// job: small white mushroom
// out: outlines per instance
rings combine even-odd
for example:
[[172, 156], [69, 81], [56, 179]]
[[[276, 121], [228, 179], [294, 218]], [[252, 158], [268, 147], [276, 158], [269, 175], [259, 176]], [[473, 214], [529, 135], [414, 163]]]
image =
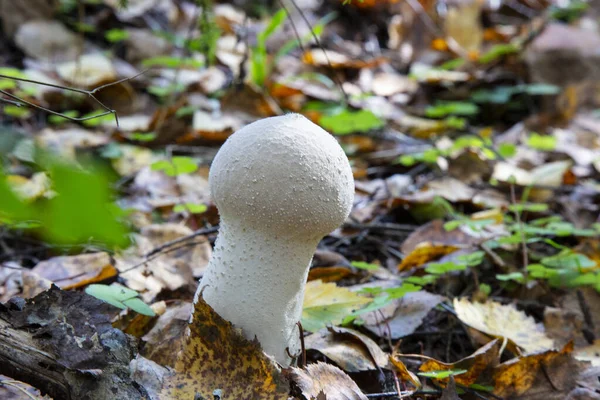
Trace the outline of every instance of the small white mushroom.
[[220, 214], [220, 227], [213, 254], [206, 272], [201, 281], [196, 296], [202, 291], [204, 300], [223, 317], [242, 329], [249, 339], [257, 337], [265, 352], [273, 356], [281, 364], [287, 366], [293, 362], [287, 353], [298, 354], [300, 349], [300, 334], [296, 323], [300, 320], [305, 286], [310, 263], [319, 241], [326, 235], [343, 223], [351, 209], [354, 191], [352, 172], [347, 157], [335, 139], [327, 132], [299, 114], [289, 114], [257, 121], [237, 131], [226, 141], [217, 154], [211, 167], [209, 178], [211, 194]]

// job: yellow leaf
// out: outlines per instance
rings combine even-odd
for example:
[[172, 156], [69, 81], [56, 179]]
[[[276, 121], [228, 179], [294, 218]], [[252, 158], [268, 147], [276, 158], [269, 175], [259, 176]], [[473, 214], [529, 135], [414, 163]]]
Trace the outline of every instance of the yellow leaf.
[[361, 296], [345, 288], [339, 287], [334, 283], [323, 283], [320, 279], [306, 283], [305, 294], [303, 306], [302, 321], [303, 329], [311, 332], [315, 332], [329, 324], [335, 325], [341, 323], [342, 319], [372, 300]]
[[249, 341], [227, 321], [220, 317], [200, 296], [194, 307], [193, 319], [190, 325], [190, 333], [177, 360], [174, 373], [165, 379], [160, 398], [166, 400], [183, 400], [194, 399], [197, 393], [207, 399], [212, 399], [215, 391], [220, 390], [222, 400], [254, 399], [259, 400], [287, 400], [289, 390], [288, 386], [275, 365], [263, 352], [257, 340]]
[[554, 346], [553, 340], [547, 337], [544, 330], [543, 325], [535, 323], [533, 318], [516, 309], [513, 305], [503, 305], [499, 303], [491, 301], [484, 303], [472, 303], [466, 299], [454, 299], [454, 307], [458, 318], [464, 323], [472, 328], [491, 336], [501, 338], [507, 338], [523, 349], [528, 353], [538, 352], [552, 349]]

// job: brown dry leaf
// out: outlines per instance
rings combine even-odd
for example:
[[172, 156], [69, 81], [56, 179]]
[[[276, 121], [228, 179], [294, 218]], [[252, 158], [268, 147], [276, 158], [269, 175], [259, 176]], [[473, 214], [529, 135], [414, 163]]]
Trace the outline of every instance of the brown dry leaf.
[[354, 381], [340, 369], [332, 365], [320, 362], [308, 365], [306, 369], [292, 368], [292, 378], [301, 390], [303, 396], [307, 399], [318, 398], [320, 393], [324, 394], [327, 400], [367, 400], [367, 398], [361, 391]]
[[557, 346], [562, 347], [572, 340], [576, 340], [575, 343], [578, 344], [577, 338], [578, 340], [582, 333], [583, 323], [583, 319], [581, 314], [575, 311], [569, 309], [563, 308], [546, 307], [544, 310], [544, 321], [543, 321], [547, 336], [555, 341]]
[[208, 263], [212, 250], [205, 237], [201, 236], [190, 238], [189, 245], [180, 247], [175, 250], [163, 253], [157, 257], [147, 260], [146, 255], [158, 247], [173, 240], [189, 236], [194, 232], [189, 228], [176, 224], [147, 225], [141, 229], [140, 233], [134, 236], [135, 244], [115, 256], [115, 266], [119, 270], [128, 287], [141, 293], [142, 298], [147, 302], [153, 301], [154, 297], [164, 289], [173, 291], [190, 284], [195, 283], [195, 274], [200, 275]]
[[186, 337], [186, 331], [192, 310], [192, 303], [184, 302], [170, 306], [163, 314], [159, 316], [152, 328], [142, 339], [145, 344], [141, 352], [143, 356], [163, 366], [173, 367], [177, 359], [177, 355], [181, 348]]
[[308, 281], [319, 280], [326, 283], [329, 282], [336, 282], [340, 280], [349, 276], [354, 275], [351, 269], [347, 267], [337, 266], [331, 267], [314, 267], [309, 270]]
[[[561, 368], [560, 363], [564, 364], [570, 359], [572, 359], [573, 344], [571, 342], [561, 350], [553, 350], [521, 357], [515, 358], [497, 366], [494, 371], [493, 378], [495, 383], [494, 394], [503, 398], [517, 399], [519, 395], [526, 394], [534, 385], [536, 378], [546, 381], [550, 378], [549, 373], [551, 369]], [[573, 371], [565, 370], [566, 365], [561, 365], [563, 370], [574, 380], [576, 375]]]
[[263, 353], [258, 341], [249, 341], [227, 321], [221, 318], [200, 296], [194, 307], [193, 318], [190, 324], [190, 334], [187, 338], [176, 362], [174, 374], [166, 378], [161, 395], [161, 399], [170, 400], [185, 400], [194, 399], [197, 394], [211, 399], [215, 390], [221, 389], [221, 400], [255, 399], [260, 400], [287, 400], [289, 388], [272, 360]]
[[460, 299], [456, 298], [454, 301], [454, 308], [459, 319], [464, 323], [472, 328], [491, 336], [501, 338], [505, 337], [513, 342], [518, 346], [524, 349], [526, 353], [533, 353], [548, 350], [554, 348], [554, 344], [553, 340], [547, 337], [542, 324], [537, 324], [533, 318], [518, 310], [513, 304], [505, 305], [492, 301], [484, 303], [472, 303], [467, 298]]
[[364, 327], [373, 333], [381, 337], [389, 337], [393, 339], [401, 338], [411, 334], [421, 325], [423, 320], [431, 310], [441, 302], [445, 300], [444, 296], [438, 295], [421, 290], [422, 291], [407, 293], [402, 298], [395, 300], [390, 304], [376, 311], [361, 315], [360, 317], [364, 322]]
[[375, 370], [379, 368], [386, 368], [388, 357], [373, 340], [357, 331], [351, 329], [335, 327], [335, 328], [323, 329], [305, 339], [305, 346], [307, 350], [317, 350], [333, 361], [343, 370], [347, 372], [355, 372], [371, 370]]
[[[433, 359], [429, 359], [421, 365], [419, 371], [424, 372], [450, 370], [454, 369], [467, 370], [465, 373], [454, 376], [455, 381], [462, 385], [469, 386], [477, 382], [478, 378], [495, 367], [499, 363], [500, 355], [501, 341], [496, 339], [477, 350], [475, 353], [454, 363], [448, 364]], [[449, 378], [445, 378], [440, 381], [447, 382]]]
[[402, 381], [409, 382], [417, 388], [420, 388], [422, 385], [417, 375], [409, 371], [404, 363], [400, 360], [391, 355], [390, 354], [389, 359], [390, 363], [395, 367], [398, 373], [399, 377]]
[[424, 264], [438, 259], [459, 249], [459, 247], [450, 245], [438, 244], [427, 242], [423, 242], [416, 246], [402, 261], [398, 266], [398, 271], [404, 271], [418, 267]]
[[134, 337], [139, 338], [149, 331], [157, 318], [156, 316], [160, 316], [164, 314], [166, 310], [166, 303], [163, 301], [159, 301], [149, 306], [155, 314], [155, 316], [148, 316], [133, 312], [127, 311], [119, 315], [119, 319], [113, 323], [113, 327], [117, 328]]
[[31, 271], [36, 274], [55, 283], [58, 286], [66, 290], [72, 288], [76, 288], [87, 284], [101, 281], [108, 278], [116, 276], [117, 272], [112, 263], [110, 255], [104, 252], [85, 254], [74, 256], [67, 256], [55, 257], [37, 264]]
[[481, 239], [475, 237], [459, 229], [448, 231], [444, 228], [444, 221], [438, 219], [421, 226], [410, 234], [402, 244], [400, 249], [403, 253], [408, 254], [414, 250], [418, 245], [424, 242], [433, 243], [437, 245], [446, 245], [455, 246], [458, 248], [468, 248], [480, 243]]

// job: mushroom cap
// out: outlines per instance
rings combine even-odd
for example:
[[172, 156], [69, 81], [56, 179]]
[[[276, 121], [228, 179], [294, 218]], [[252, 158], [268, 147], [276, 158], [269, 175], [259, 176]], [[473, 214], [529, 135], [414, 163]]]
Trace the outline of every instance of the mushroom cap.
[[288, 114], [255, 121], [232, 134], [218, 152], [210, 169], [209, 180], [211, 193], [222, 219], [234, 221], [249, 229], [275, 235], [318, 240], [342, 224], [351, 210], [354, 192], [352, 171], [345, 153], [335, 139], [326, 131], [299, 114]]

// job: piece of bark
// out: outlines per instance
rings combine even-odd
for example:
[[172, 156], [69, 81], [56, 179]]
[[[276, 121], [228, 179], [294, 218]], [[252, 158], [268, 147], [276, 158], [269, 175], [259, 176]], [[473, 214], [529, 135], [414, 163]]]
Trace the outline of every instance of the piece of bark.
[[146, 391], [131, 379], [129, 364], [137, 352], [132, 339], [121, 331], [112, 328], [109, 317], [111, 313], [107, 304], [81, 292], [67, 292], [54, 287], [27, 301], [16, 298], [0, 307], [0, 373], [30, 384], [56, 399], [98, 400], [139, 399], [148, 397]]

